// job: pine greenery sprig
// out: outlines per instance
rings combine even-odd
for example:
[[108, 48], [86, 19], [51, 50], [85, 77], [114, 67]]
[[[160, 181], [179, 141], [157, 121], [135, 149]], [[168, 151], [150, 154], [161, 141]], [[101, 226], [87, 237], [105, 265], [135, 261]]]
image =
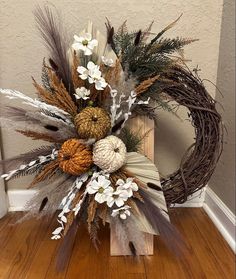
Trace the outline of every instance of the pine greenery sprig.
[[[156, 75], [160, 75], [167, 72], [177, 62], [170, 56], [173, 54], [182, 50], [184, 46], [185, 46], [197, 40], [177, 37], [175, 38], [163, 38], [164, 33], [171, 28], [177, 23], [181, 16], [158, 33], [152, 40], [147, 41], [151, 33], [150, 33], [152, 24], [144, 31], [141, 30], [130, 32], [129, 33], [125, 21], [115, 33], [114, 29], [109, 21], [107, 25], [106, 24], [109, 36], [109, 40], [112, 41], [111, 47], [120, 59], [123, 69], [139, 82], [141, 82]], [[168, 82], [164, 81], [160, 78], [144, 92], [138, 98], [145, 98], [150, 97], [154, 107], [160, 107], [171, 111], [171, 108], [166, 101], [162, 99], [161, 94], [164, 88], [171, 86]], [[146, 108], [146, 113], [148, 114], [150, 107], [144, 107], [142, 109], [135, 107], [136, 113], [144, 113]]]
[[128, 153], [129, 152], [136, 152], [140, 151], [141, 146], [144, 136], [140, 134], [140, 131], [136, 132], [127, 127], [123, 128], [120, 134], [120, 137], [124, 143], [126, 147]]

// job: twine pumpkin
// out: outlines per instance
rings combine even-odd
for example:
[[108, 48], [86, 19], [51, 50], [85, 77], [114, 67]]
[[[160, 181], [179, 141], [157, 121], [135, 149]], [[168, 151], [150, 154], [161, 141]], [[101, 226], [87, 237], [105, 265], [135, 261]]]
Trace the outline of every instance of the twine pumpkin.
[[111, 123], [110, 118], [108, 114], [104, 109], [96, 107], [88, 107], [84, 109], [75, 117], [74, 121], [79, 137], [85, 139], [91, 138], [95, 138], [97, 140], [104, 138], [107, 134], [111, 128]]
[[61, 148], [58, 153], [58, 156], [59, 166], [63, 171], [63, 172], [71, 174], [77, 176], [82, 174], [89, 170], [89, 169], [93, 163], [92, 158], [92, 152], [91, 148], [81, 143], [80, 140], [76, 139], [70, 139], [63, 143], [63, 144]]
[[112, 135], [98, 141], [94, 144], [93, 153], [93, 160], [96, 165], [108, 173], [111, 173], [121, 168], [126, 162], [126, 147], [122, 140], [115, 136]]

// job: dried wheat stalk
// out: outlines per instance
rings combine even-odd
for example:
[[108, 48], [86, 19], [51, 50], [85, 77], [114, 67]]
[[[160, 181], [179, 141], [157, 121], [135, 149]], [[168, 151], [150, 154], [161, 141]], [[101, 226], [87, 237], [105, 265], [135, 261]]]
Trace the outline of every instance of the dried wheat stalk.
[[58, 167], [58, 161], [56, 160], [51, 162], [46, 165], [45, 166], [40, 172], [40, 173], [35, 176], [29, 187], [31, 187], [40, 182], [46, 179], [48, 179], [52, 177], [55, 173]]
[[56, 139], [56, 138], [46, 134], [42, 133], [40, 133], [28, 130], [27, 131], [21, 130], [15, 130], [18, 132], [24, 135], [25, 136], [30, 137], [34, 140], [42, 140], [54, 143], [61, 143], [65, 140], [61, 139]]
[[71, 97], [67, 91], [62, 81], [58, 79], [57, 75], [49, 68], [47, 66], [48, 75], [50, 82], [50, 84], [53, 89], [53, 93], [49, 92], [48, 90], [41, 86], [33, 79], [33, 84], [37, 91], [39, 96], [42, 100], [48, 104], [55, 106], [67, 112], [73, 116], [77, 115], [77, 107], [73, 101]]
[[140, 83], [135, 89], [136, 94], [139, 95], [147, 90], [148, 90], [148, 88], [154, 84], [157, 79], [158, 81], [159, 75], [157, 75], [151, 78], [149, 78]]

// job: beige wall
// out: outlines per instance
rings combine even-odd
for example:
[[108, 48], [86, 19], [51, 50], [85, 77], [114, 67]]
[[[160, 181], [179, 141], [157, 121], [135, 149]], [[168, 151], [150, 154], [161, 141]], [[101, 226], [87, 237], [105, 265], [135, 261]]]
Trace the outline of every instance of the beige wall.
[[222, 22], [219, 59], [217, 81], [217, 85], [222, 91], [224, 98], [220, 95], [219, 91], [216, 95], [216, 100], [223, 105], [224, 109], [219, 108], [223, 118], [227, 131], [225, 135], [224, 151], [217, 168], [209, 184], [214, 191], [229, 208], [235, 213], [235, 200], [236, 196], [235, 185], [235, 0], [225, 0], [224, 4]]
[[[88, 19], [92, 20], [101, 31], [105, 32], [104, 22], [107, 15], [116, 27], [127, 19], [131, 30], [146, 27], [152, 20], [156, 20], [152, 31], [157, 32], [183, 13], [182, 18], [177, 26], [168, 32], [167, 36], [183, 36], [201, 40], [185, 48], [186, 57], [193, 60], [189, 63], [190, 69], [200, 64], [202, 76], [215, 82], [217, 73], [218, 55], [221, 22], [222, 0], [204, 0], [199, 1], [187, 0], [149, 0], [145, 1], [125, 0], [102, 0], [98, 1], [84, 0], [73, 1], [51, 0], [62, 12], [68, 27], [72, 32], [72, 36], [85, 26]], [[1, 26], [0, 33], [0, 81], [1, 87], [17, 89], [30, 95], [34, 94], [30, 76], [33, 75], [36, 79], [40, 78], [42, 60], [47, 54], [35, 30], [34, 21], [32, 11], [36, 3], [43, 3], [43, 1], [27, 0], [22, 1], [16, 0], [0, 0], [1, 10], [0, 22]], [[193, 130], [187, 119], [187, 111], [179, 109], [182, 121], [168, 113], [160, 111], [158, 128], [156, 130], [156, 161], [162, 174], [170, 173], [177, 168], [182, 155], [192, 141], [193, 135]], [[15, 133], [4, 130], [1, 134], [4, 148], [3, 157], [8, 158], [39, 145], [39, 144]], [[25, 187], [29, 181], [29, 177], [22, 180], [10, 182], [8, 186], [12, 188]], [[209, 86], [210, 94], [215, 95], [215, 89]]]

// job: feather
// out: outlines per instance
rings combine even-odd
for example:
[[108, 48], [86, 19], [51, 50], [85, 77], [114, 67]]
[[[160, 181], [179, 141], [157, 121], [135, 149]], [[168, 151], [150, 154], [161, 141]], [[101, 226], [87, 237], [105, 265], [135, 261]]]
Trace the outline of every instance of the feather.
[[[58, 118], [59, 119], [63, 119], [63, 121], [71, 125], [72, 124], [69, 114], [63, 110], [52, 105], [47, 104], [44, 102], [40, 101], [36, 99], [31, 98], [20, 92], [15, 90], [8, 89], [4, 89], [0, 88], [0, 93], [4, 95], [6, 98], [11, 99], [19, 99], [23, 102], [22, 103], [29, 105], [33, 107], [41, 110], [42, 114], [48, 115], [51, 113], [55, 114]], [[47, 112], [47, 114], [44, 113]]]
[[36, 134], [45, 135], [45, 139], [50, 138], [56, 142], [62, 142], [69, 138], [76, 137], [76, 132], [75, 128], [69, 125], [60, 119], [53, 117], [49, 116], [43, 117], [41, 111], [28, 111], [24, 109], [20, 108], [10, 107], [1, 108], [1, 115], [0, 120], [3, 126], [16, 130], [32, 132], [30, 133], [36, 137]]
[[78, 228], [78, 222], [77, 217], [73, 222], [63, 240], [60, 246], [57, 254], [56, 263], [56, 269], [58, 272], [62, 272], [66, 267], [69, 262], [74, 244]]
[[[60, 173], [54, 177], [53, 181], [50, 180], [39, 183], [37, 188], [35, 188], [35, 193], [31, 200], [28, 201], [25, 206], [25, 209], [27, 209], [27, 212], [24, 217], [17, 221], [19, 223], [26, 220], [30, 219], [34, 217], [37, 218], [46, 217], [48, 218], [54, 214], [60, 207], [61, 202], [64, 197], [71, 187], [74, 181], [73, 177], [69, 175]], [[46, 196], [47, 198], [47, 203], [45, 203], [43, 210], [39, 211], [42, 205], [42, 203]]]
[[131, 252], [133, 256], [136, 256], [137, 254], [137, 252], [134, 244], [131, 240], [129, 243], [129, 247]]
[[139, 200], [135, 200], [137, 206], [140, 211], [146, 218], [148, 220], [152, 227], [155, 231], [160, 233], [160, 236], [163, 240], [166, 245], [169, 249], [171, 251], [178, 256], [185, 256], [188, 251], [188, 249], [187, 245], [180, 234], [176, 229], [168, 220], [161, 211], [161, 209], [157, 207], [149, 196], [145, 189], [139, 189], [139, 192], [142, 197], [144, 201], [144, 203], [140, 202]]
[[57, 67], [57, 73], [58, 77], [62, 80], [67, 90], [70, 94], [74, 102], [75, 98], [73, 94], [74, 90], [71, 73], [71, 69], [67, 52], [70, 46], [68, 38], [66, 33], [62, 25], [62, 21], [60, 17], [58, 12], [56, 10], [57, 16], [54, 16], [52, 10], [46, 5], [43, 10], [39, 5], [34, 11], [35, 19], [38, 25], [38, 30], [39, 30], [47, 48], [49, 52], [51, 64], [53, 68]]
[[144, 235], [139, 229], [137, 226], [136, 219], [131, 215], [126, 220], [122, 220], [118, 217], [119, 216], [110, 218], [110, 223], [112, 230], [115, 234], [116, 238], [118, 239], [121, 250], [126, 254], [130, 254], [130, 253], [134, 256], [145, 254], [145, 252], [143, 249], [143, 243], [145, 242]]
[[48, 201], [48, 199], [46, 196], [42, 201], [41, 206], [40, 204], [39, 212], [41, 212], [44, 208], [46, 205]]
[[107, 18], [107, 23], [105, 23], [107, 31], [107, 42], [111, 47], [113, 49], [115, 48], [115, 44], [113, 39], [114, 33], [114, 27], [112, 27], [108, 19]]
[[59, 71], [58, 70], [58, 68], [57, 64], [52, 60], [54, 59], [49, 58], [49, 62], [51, 67], [52, 67], [55, 72]]
[[148, 187], [157, 191], [163, 191], [163, 190], [159, 185], [149, 182], [147, 184]]
[[58, 127], [48, 124], [43, 127], [51, 131], [57, 131], [60, 129]]

